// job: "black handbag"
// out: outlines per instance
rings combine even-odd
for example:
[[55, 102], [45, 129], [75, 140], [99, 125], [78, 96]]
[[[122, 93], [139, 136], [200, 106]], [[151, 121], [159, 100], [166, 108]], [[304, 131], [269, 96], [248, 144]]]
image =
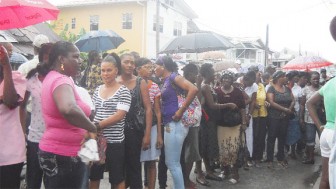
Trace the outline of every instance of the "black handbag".
[[219, 115], [216, 115], [217, 119], [216, 123], [217, 123], [218, 127], [219, 126], [231, 127], [236, 126], [242, 123], [242, 119], [240, 111], [238, 109], [234, 110], [220, 110], [219, 109], [220, 113]]
[[136, 89], [135, 93], [137, 98], [135, 106], [136, 111], [134, 119], [134, 125], [137, 130], [144, 130], [145, 128], [145, 111], [143, 105], [141, 91], [140, 87], [141, 83], [141, 79], [139, 76], [136, 81]]

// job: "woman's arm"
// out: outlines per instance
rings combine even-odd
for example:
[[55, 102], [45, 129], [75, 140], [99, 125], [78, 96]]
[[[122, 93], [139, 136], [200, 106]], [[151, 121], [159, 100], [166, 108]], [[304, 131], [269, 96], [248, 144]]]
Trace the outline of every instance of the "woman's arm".
[[289, 110], [292, 112], [294, 112], [295, 100], [295, 98], [292, 92], [290, 93], [291, 95], [291, 103], [289, 107]]
[[4, 87], [3, 91], [4, 91], [2, 99], [3, 103], [10, 109], [14, 109], [15, 108], [19, 105], [18, 102], [19, 97], [18, 97], [14, 84], [12, 77], [12, 71], [11, 66], [9, 62], [9, 58], [6, 49], [2, 46], [0, 44], [0, 65], [2, 66], [3, 78]]
[[142, 147], [143, 150], [147, 150], [149, 147], [150, 143], [150, 139], [152, 123], [152, 108], [149, 95], [149, 91], [147, 87], [147, 84], [145, 80], [142, 80], [141, 83], [140, 87], [141, 91], [142, 99], [145, 111], [146, 124], [145, 133], [143, 138]]
[[274, 101], [274, 94], [272, 93], [267, 93], [267, 100], [270, 104], [271, 107], [277, 110], [284, 111], [282, 112], [290, 113], [291, 111], [291, 110], [280, 105], [275, 102]]
[[174, 82], [175, 84], [182, 89], [187, 92], [185, 101], [183, 105], [178, 110], [173, 117], [173, 120], [178, 121], [180, 120], [183, 114], [187, 109], [196, 96], [198, 91], [197, 87], [187, 80], [181, 76], [176, 76]]
[[299, 116], [299, 120], [302, 127], [304, 124], [305, 108], [306, 101], [306, 97], [304, 94], [300, 99], [300, 103]]
[[157, 120], [157, 141], [156, 148], [162, 148], [163, 144], [162, 133], [162, 119], [161, 108], [160, 104], [161, 102], [161, 98], [162, 97], [158, 96], [154, 98], [154, 110]]
[[201, 75], [198, 75], [196, 81], [196, 86], [198, 90], [197, 97], [200, 102], [202, 101], [202, 94], [201, 90], [202, 86], [203, 78]]
[[252, 100], [247, 94], [245, 91], [242, 91], [242, 93], [244, 98], [245, 104], [246, 105], [250, 104]]
[[70, 85], [64, 84], [59, 86], [54, 90], [53, 94], [53, 98], [56, 105], [59, 111], [69, 123], [75, 126], [86, 130], [90, 132], [96, 133], [97, 132], [96, 128], [92, 122], [86, 116], [76, 103], [74, 94], [73, 90]]
[[234, 109], [238, 107], [233, 103], [219, 104], [214, 102], [213, 96], [211, 92], [211, 89], [209, 85], [204, 85], [201, 89], [202, 94], [204, 97], [205, 102], [208, 107], [212, 109], [223, 109], [227, 108]]
[[23, 131], [25, 135], [27, 134], [26, 131], [26, 123], [27, 111], [26, 109], [29, 97], [30, 97], [30, 93], [31, 92], [27, 91], [26, 90], [24, 98], [20, 105], [20, 120]]
[[240, 112], [242, 119], [242, 129], [245, 130], [248, 125], [247, 126], [248, 122], [247, 124], [246, 112], [245, 108], [241, 108], [240, 111]]
[[114, 114], [110, 116], [106, 119], [103, 120], [98, 123], [99, 127], [98, 129], [102, 130], [103, 129], [109, 126], [114, 125], [120, 121], [125, 117], [127, 112], [123, 110], [117, 110]]
[[251, 99], [250, 97], [251, 101], [249, 105], [249, 109], [247, 113], [249, 116], [252, 116], [255, 106], [256, 101], [256, 97], [257, 93], [255, 92], [254, 92], [251, 97]]
[[312, 119], [314, 123], [320, 131], [323, 129], [322, 124], [317, 114], [317, 105], [323, 100], [323, 96], [320, 95], [318, 91], [316, 92], [315, 92], [313, 96], [312, 96], [308, 99], [307, 103], [306, 103], [309, 114]]

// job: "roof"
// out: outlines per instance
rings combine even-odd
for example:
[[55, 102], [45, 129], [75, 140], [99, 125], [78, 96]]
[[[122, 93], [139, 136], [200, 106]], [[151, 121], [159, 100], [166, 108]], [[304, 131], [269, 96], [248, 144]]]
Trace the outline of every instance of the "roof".
[[253, 42], [240, 42], [236, 44], [235, 43], [235, 48], [240, 49], [264, 49], [262, 48], [261, 47], [257, 45], [252, 43]]
[[191, 33], [200, 32], [201, 31], [194, 21], [193, 20], [189, 20], [187, 23], [187, 34]]
[[194, 19], [198, 17], [198, 16], [187, 3], [183, 0], [175, 0], [175, 3], [180, 6], [183, 10], [183, 11], [189, 18]]
[[50, 42], [56, 42], [61, 40], [61, 38], [49, 28], [48, 24], [44, 23], [34, 25], [19, 29], [14, 29], [2, 31], [1, 32], [0, 34], [3, 35], [12, 43], [14, 47], [13, 51], [21, 54], [28, 55], [34, 55], [34, 51], [32, 43], [36, 35], [42, 34], [46, 35], [49, 39]]
[[[108, 4], [117, 3], [134, 2], [138, 2], [138, 1], [132, 0], [89, 0], [91, 1], [85, 0], [74, 0], [70, 1], [64, 1], [55, 5], [59, 8], [73, 7], [86, 6], [97, 5]], [[145, 0], [140, 0], [140, 1], [144, 1]]]
[[[65, 1], [58, 3], [56, 3], [56, 6], [61, 9], [64, 8], [76, 7], [85, 6], [101, 5], [108, 4], [118, 3], [137, 2], [137, 3], [146, 2], [150, 0], [89, 0], [91, 1], [85, 0], [72, 0], [70, 1]], [[161, 1], [162, 6], [171, 8], [176, 11], [180, 12], [180, 13], [185, 15], [189, 18], [193, 19], [198, 17], [197, 15], [191, 8], [184, 0], [175, 0], [174, 3], [180, 7], [181, 7], [182, 10], [175, 9], [174, 7], [170, 7], [171, 6], [166, 4], [162, 2]]]

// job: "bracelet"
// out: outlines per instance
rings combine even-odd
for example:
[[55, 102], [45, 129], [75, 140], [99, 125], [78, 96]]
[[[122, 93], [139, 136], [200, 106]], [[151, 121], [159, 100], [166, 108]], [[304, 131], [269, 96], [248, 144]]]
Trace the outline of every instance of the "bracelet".
[[97, 132], [101, 131], [102, 129], [99, 124], [99, 122], [95, 122], [94, 125], [96, 126]]

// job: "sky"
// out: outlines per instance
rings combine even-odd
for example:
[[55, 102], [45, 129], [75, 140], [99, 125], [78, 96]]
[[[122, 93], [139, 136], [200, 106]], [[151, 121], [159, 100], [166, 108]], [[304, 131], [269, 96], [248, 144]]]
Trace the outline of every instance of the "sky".
[[199, 17], [195, 21], [201, 29], [212, 30], [227, 36], [234, 37], [260, 37], [265, 43], [266, 39], [266, 26], [269, 25], [269, 46], [272, 51], [281, 51], [284, 47], [298, 52], [300, 48], [303, 55], [306, 52], [321, 56], [330, 61], [336, 63], [336, 43], [332, 38], [329, 31], [329, 25], [331, 20], [336, 14], [336, 0], [209, 0], [205, 1], [197, 0], [185, 0], [188, 4], [196, 13]]
[[[295, 51], [301, 50], [302, 54], [308, 53], [320, 56], [332, 62], [336, 63], [336, 43], [332, 38], [329, 31], [329, 25], [331, 20], [336, 14], [336, 0], [205, 0], [184, 0], [194, 11], [199, 16], [195, 21], [200, 28], [204, 30], [211, 30], [230, 37], [260, 37], [265, 43], [266, 39], [266, 26], [269, 25], [269, 46], [272, 51], [280, 51], [285, 48]], [[65, 0], [48, 0], [55, 4]]]

